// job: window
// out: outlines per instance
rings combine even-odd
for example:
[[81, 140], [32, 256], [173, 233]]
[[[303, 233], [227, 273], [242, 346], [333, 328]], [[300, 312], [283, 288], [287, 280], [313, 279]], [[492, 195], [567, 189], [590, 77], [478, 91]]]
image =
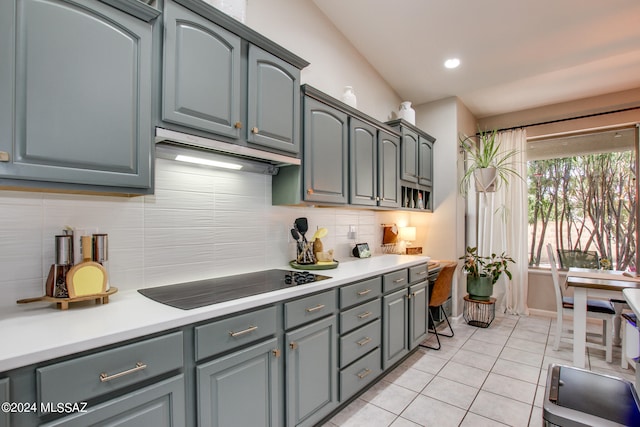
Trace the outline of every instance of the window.
[[629, 128], [560, 138], [529, 141], [527, 150], [528, 166], [529, 206], [529, 262], [530, 266], [547, 265], [546, 243], [551, 243], [555, 248], [568, 254], [596, 252], [600, 262], [600, 268], [610, 268], [618, 270], [635, 269], [636, 249], [636, 215], [635, 178], [636, 174], [635, 153], [635, 129]]

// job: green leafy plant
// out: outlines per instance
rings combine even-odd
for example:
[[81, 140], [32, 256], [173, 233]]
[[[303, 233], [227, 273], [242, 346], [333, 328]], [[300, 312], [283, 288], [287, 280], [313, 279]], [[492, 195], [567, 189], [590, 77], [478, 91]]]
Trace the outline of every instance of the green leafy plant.
[[520, 152], [515, 149], [504, 152], [501, 151], [501, 144], [496, 140], [497, 136], [497, 130], [489, 131], [483, 131], [478, 127], [478, 134], [471, 136], [465, 136], [460, 138], [461, 147], [468, 157], [468, 161], [467, 169], [460, 182], [460, 192], [465, 196], [467, 195], [471, 180], [476, 170], [491, 168], [495, 168], [497, 175], [496, 187], [502, 183], [508, 185], [508, 179], [510, 175], [516, 176], [522, 179], [518, 172], [510, 165], [511, 159]]
[[493, 254], [489, 257], [480, 256], [477, 247], [467, 247], [465, 255], [459, 258], [465, 260], [462, 266], [462, 270], [467, 273], [469, 277], [477, 278], [483, 276], [492, 278], [492, 285], [496, 283], [502, 274], [506, 274], [509, 279], [512, 279], [512, 274], [508, 269], [508, 263], [516, 263], [513, 259], [505, 254], [504, 252], [500, 255]]

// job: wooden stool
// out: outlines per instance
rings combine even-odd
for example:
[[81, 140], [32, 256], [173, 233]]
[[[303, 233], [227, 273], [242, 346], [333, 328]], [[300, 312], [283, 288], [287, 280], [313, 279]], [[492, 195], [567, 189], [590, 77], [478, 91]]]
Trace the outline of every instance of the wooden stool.
[[471, 299], [468, 294], [464, 298], [463, 316], [468, 325], [477, 327], [486, 328], [491, 324], [495, 317], [495, 306], [496, 298], [491, 297], [489, 300], [485, 301]]

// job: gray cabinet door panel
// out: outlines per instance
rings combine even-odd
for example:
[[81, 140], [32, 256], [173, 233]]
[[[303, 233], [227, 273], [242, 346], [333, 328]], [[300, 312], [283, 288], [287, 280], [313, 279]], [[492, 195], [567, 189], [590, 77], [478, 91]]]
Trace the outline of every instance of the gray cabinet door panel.
[[[0, 163], [0, 177], [82, 184], [150, 188], [152, 130], [151, 119], [151, 83], [152, 25], [97, 1], [91, 1], [81, 6], [72, 1], [26, 0], [17, 3], [15, 26], [0, 27], [0, 52], [3, 62], [15, 65], [15, 73], [0, 73], [0, 93], [2, 97], [0, 150], [10, 153], [10, 163]], [[0, 7], [0, 16], [14, 6], [10, 0]], [[7, 112], [8, 104], [13, 106], [13, 112]]]
[[249, 45], [248, 72], [248, 97], [247, 138], [248, 142], [276, 149], [294, 153], [298, 153], [300, 149], [299, 125], [300, 119], [300, 88], [299, 81], [300, 71], [295, 67], [279, 59], [254, 45]]
[[139, 427], [157, 426], [162, 427], [180, 427], [186, 425], [185, 394], [184, 376], [181, 374], [171, 378], [137, 390], [93, 407], [89, 406], [84, 413], [78, 413], [43, 425], [49, 427], [55, 426], [76, 427], [85, 427], [89, 425]]
[[423, 185], [432, 186], [433, 180], [433, 142], [421, 136], [419, 138], [419, 178], [418, 182]]
[[277, 338], [265, 342], [212, 361], [197, 367], [198, 407], [198, 425], [215, 427], [234, 426], [276, 427], [280, 425], [279, 418], [279, 410], [280, 402], [278, 398], [279, 382], [279, 362], [274, 352], [277, 348]]
[[378, 138], [379, 155], [378, 168], [379, 189], [378, 194], [380, 200], [378, 205], [388, 207], [399, 207], [401, 203], [399, 177], [400, 179], [400, 139], [385, 132], [379, 131]]
[[428, 282], [427, 281], [414, 285], [409, 288], [410, 301], [409, 314], [409, 348], [412, 349], [427, 338], [428, 332], [427, 318], [428, 314]]
[[[9, 378], [0, 379], [0, 403], [9, 402], [13, 402], [10, 398], [9, 387]], [[2, 411], [0, 414], [0, 427], [9, 427], [9, 411]]]
[[239, 138], [239, 129], [235, 124], [240, 122], [240, 87], [241, 39], [228, 31], [174, 3], [168, 2], [165, 8], [164, 22], [165, 24], [163, 94], [163, 119], [168, 121], [234, 138]]
[[348, 200], [348, 130], [347, 115], [313, 99], [305, 98], [304, 137], [304, 200], [311, 201], [346, 204]]
[[337, 359], [336, 318], [333, 316], [298, 329], [286, 334], [286, 359], [287, 421], [287, 426], [313, 425], [330, 412], [337, 405]]
[[418, 135], [414, 132], [406, 128], [402, 128], [402, 146], [401, 169], [401, 179], [406, 181], [418, 183]]
[[408, 353], [408, 338], [407, 321], [408, 307], [407, 292], [406, 288], [388, 295], [383, 298], [383, 342], [382, 346], [383, 352], [383, 368], [386, 369], [394, 363], [401, 359], [404, 355]]
[[377, 178], [378, 176], [378, 160], [377, 133], [374, 127], [354, 118], [350, 118], [350, 203], [353, 204], [373, 206], [377, 206], [378, 186]]

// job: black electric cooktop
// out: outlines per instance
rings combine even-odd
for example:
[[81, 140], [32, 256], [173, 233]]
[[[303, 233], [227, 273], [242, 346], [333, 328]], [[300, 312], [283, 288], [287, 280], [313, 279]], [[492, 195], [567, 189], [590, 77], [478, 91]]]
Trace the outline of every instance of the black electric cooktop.
[[142, 289], [137, 291], [143, 295], [158, 302], [181, 309], [187, 310], [244, 297], [250, 296], [305, 284], [331, 278], [331, 277], [303, 271], [294, 271], [274, 269], [249, 273], [189, 282], [185, 283]]

